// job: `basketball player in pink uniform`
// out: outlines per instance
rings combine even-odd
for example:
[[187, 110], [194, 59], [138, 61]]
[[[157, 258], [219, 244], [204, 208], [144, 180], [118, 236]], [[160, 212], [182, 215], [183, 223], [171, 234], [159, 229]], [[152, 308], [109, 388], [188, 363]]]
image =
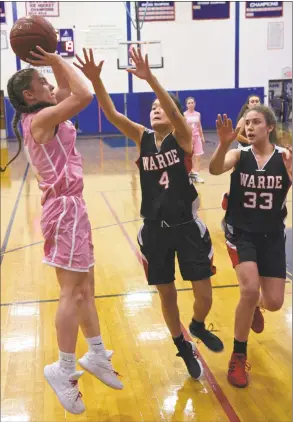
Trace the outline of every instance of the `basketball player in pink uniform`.
[[190, 173], [191, 179], [198, 183], [203, 183], [204, 179], [199, 176], [200, 166], [200, 158], [204, 153], [203, 149], [203, 145], [205, 142], [201, 122], [201, 116], [199, 112], [195, 110], [196, 103], [194, 97], [188, 97], [186, 100], [187, 109], [184, 114], [188, 125], [191, 127], [192, 133], [193, 152], [192, 161], [192, 169]]
[[79, 360], [79, 364], [109, 386], [116, 389], [122, 389], [122, 385], [108, 359], [111, 353], [106, 351], [101, 338], [99, 321], [95, 305], [94, 290], [94, 260], [91, 228], [83, 195], [83, 181], [82, 158], [75, 147], [76, 133], [74, 126], [69, 120], [92, 102], [92, 95], [85, 84], [72, 67], [58, 55], [47, 53], [38, 46], [39, 54], [31, 52], [36, 59], [29, 62], [34, 65], [51, 66], [58, 85], [57, 90], [34, 68], [23, 69], [13, 75], [8, 82], [8, 95], [15, 112], [13, 128], [21, 146], [22, 140], [17, 128], [20, 119], [22, 124], [25, 152], [38, 181], [42, 194], [42, 211], [41, 226], [45, 241], [43, 262], [55, 268], [61, 292], [56, 317], [57, 340], [59, 349], [59, 360], [45, 367], [44, 374], [64, 408], [71, 413], [81, 414], [85, 409], [78, 387], [78, 380], [84, 371], [77, 371], [75, 354], [79, 325], [88, 343], [89, 351]]

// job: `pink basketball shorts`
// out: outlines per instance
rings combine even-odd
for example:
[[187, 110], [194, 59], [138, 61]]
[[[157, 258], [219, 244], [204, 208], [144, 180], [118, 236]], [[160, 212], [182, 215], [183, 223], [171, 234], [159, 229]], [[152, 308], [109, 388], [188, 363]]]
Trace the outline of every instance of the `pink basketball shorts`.
[[44, 248], [44, 255], [43, 263], [68, 270], [82, 272], [88, 272], [90, 267], [94, 266], [94, 257], [90, 223], [85, 202], [82, 197], [72, 196], [63, 196], [56, 198], [48, 199], [43, 206], [43, 212], [41, 222], [41, 227], [45, 241]]
[[193, 147], [193, 155], [202, 155], [204, 154], [202, 140], [201, 142], [201, 137], [198, 135], [193, 135], [192, 139]]

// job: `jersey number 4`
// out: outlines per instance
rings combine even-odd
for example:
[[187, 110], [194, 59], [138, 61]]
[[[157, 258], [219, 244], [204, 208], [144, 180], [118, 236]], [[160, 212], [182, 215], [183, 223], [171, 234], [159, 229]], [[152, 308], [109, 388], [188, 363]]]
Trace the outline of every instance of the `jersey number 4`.
[[160, 177], [159, 184], [163, 186], [164, 186], [165, 189], [168, 189], [169, 185], [169, 179], [167, 171], [164, 171], [162, 174], [161, 179]]
[[244, 203], [244, 207], [249, 208], [255, 208], [259, 207], [260, 209], [264, 209], [269, 210], [273, 208], [273, 194], [271, 193], [260, 193], [259, 195], [260, 201], [258, 201], [262, 203], [257, 204], [257, 193], [253, 192], [245, 192], [244, 195], [246, 199]]

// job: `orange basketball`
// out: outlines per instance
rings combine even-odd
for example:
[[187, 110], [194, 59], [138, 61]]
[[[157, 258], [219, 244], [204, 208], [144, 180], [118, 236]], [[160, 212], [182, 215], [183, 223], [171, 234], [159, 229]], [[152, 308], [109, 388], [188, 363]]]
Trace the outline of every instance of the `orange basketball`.
[[27, 16], [19, 19], [14, 23], [10, 33], [10, 43], [13, 51], [20, 59], [26, 62], [26, 58], [37, 60], [28, 53], [32, 50], [39, 53], [35, 46], [41, 46], [46, 52], [53, 53], [56, 51], [57, 45], [57, 33], [53, 26], [47, 20], [40, 16]]

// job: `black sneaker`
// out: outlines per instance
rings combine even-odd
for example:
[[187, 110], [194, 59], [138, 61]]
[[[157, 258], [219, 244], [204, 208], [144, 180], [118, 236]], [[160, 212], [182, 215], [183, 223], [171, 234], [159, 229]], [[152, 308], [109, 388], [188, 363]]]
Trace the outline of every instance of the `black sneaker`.
[[193, 319], [189, 326], [189, 330], [191, 335], [196, 338], [200, 339], [205, 345], [209, 349], [214, 352], [219, 352], [223, 351], [224, 347], [224, 346], [221, 340], [215, 335], [211, 332], [213, 330], [213, 326], [211, 327], [211, 331], [205, 328], [204, 324], [202, 328], [195, 330], [195, 323]]
[[198, 380], [201, 376], [203, 373], [203, 367], [201, 363], [198, 359], [198, 357], [195, 352], [195, 345], [192, 343], [188, 341], [184, 341], [180, 347], [180, 349], [176, 356], [182, 357], [185, 363], [189, 373], [194, 379]]

